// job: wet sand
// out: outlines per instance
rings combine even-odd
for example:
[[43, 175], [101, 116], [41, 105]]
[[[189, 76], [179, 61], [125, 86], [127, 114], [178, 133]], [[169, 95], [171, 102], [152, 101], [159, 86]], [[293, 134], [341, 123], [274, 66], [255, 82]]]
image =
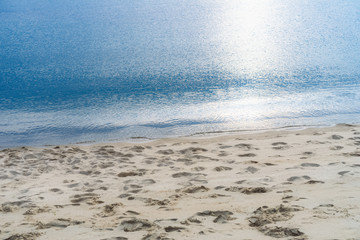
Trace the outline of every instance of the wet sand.
[[307, 129], [296, 131], [277, 131], [196, 139], [182, 138], [164, 139], [146, 143], [116, 143], [85, 146], [79, 145], [38, 148], [28, 147], [0, 150], [0, 239], [90, 239], [113, 240], [136, 239], [283, 239], [360, 239], [360, 126], [350, 125], [338, 125], [330, 128]]

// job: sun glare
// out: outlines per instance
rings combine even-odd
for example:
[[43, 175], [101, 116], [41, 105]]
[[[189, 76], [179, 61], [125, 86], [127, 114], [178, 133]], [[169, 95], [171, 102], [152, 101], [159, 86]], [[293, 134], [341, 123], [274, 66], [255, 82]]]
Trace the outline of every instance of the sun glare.
[[228, 4], [220, 14], [221, 24], [218, 29], [220, 38], [220, 47], [226, 57], [223, 61], [226, 69], [234, 73], [245, 72], [251, 74], [263, 70], [270, 69], [274, 64], [274, 60], [277, 54], [277, 46], [274, 40], [274, 29], [271, 27], [279, 24], [274, 24], [277, 19], [274, 9], [271, 5], [271, 1], [254, 1], [248, 0], [246, 1], [229, 1], [224, 4]]

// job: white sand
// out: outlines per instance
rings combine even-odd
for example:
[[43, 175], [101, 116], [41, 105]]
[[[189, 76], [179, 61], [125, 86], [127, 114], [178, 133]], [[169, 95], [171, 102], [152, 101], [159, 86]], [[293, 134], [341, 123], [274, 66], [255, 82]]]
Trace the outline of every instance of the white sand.
[[296, 131], [277, 131], [252, 134], [234, 135], [203, 139], [165, 139], [143, 144], [122, 143], [86, 146], [67, 146], [40, 148], [24, 148], [0, 150], [0, 239], [114, 239], [271, 239], [278, 237], [285, 239], [360, 239], [360, 126], [339, 125], [334, 127]]

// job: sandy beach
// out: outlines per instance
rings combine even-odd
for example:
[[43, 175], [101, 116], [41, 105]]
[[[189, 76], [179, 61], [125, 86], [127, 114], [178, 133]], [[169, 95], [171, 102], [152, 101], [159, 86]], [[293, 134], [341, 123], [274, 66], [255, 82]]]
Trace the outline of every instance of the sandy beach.
[[342, 124], [333, 127], [288, 131], [273, 131], [195, 139], [185, 138], [165, 139], [144, 143], [114, 143], [108, 144], [57, 146], [40, 148], [26, 147], [0, 150], [0, 239], [97, 239], [101, 240], [150, 239], [354, 239], [360, 239], [360, 126]]

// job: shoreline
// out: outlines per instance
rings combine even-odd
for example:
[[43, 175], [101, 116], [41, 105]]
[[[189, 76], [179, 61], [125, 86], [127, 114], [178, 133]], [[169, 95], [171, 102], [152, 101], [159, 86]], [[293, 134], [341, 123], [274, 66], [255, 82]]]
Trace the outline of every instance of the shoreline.
[[191, 134], [157, 137], [150, 138], [152, 137], [135, 136], [124, 139], [93, 140], [84, 141], [53, 144], [28, 144], [8, 146], [0, 146], [0, 151], [6, 149], [13, 149], [25, 147], [28, 148], [46, 148], [58, 146], [88, 146], [95, 145], [116, 144], [120, 143], [137, 144], [147, 143], [155, 141], [171, 139], [189, 139], [193, 138], [195, 139], [212, 138], [224, 136], [230, 136], [246, 134], [254, 134], [266, 132], [279, 131], [296, 131], [310, 129], [315, 129], [328, 128], [345, 125], [356, 126], [360, 125], [360, 123], [335, 123], [337, 124], [319, 125], [293, 125], [278, 127], [271, 128], [251, 129], [246, 129], [224, 130], [204, 132], [195, 132]]
[[123, 239], [331, 239], [347, 239], [360, 238], [360, 206], [359, 202], [360, 172], [360, 125], [338, 124], [331, 127], [307, 128], [300, 130], [290, 130], [286, 129], [247, 133], [225, 134], [218, 136], [169, 138], [143, 142], [99, 143], [36, 147], [19, 147], [0, 150], [0, 226], [2, 239], [102, 239], [106, 240]]

